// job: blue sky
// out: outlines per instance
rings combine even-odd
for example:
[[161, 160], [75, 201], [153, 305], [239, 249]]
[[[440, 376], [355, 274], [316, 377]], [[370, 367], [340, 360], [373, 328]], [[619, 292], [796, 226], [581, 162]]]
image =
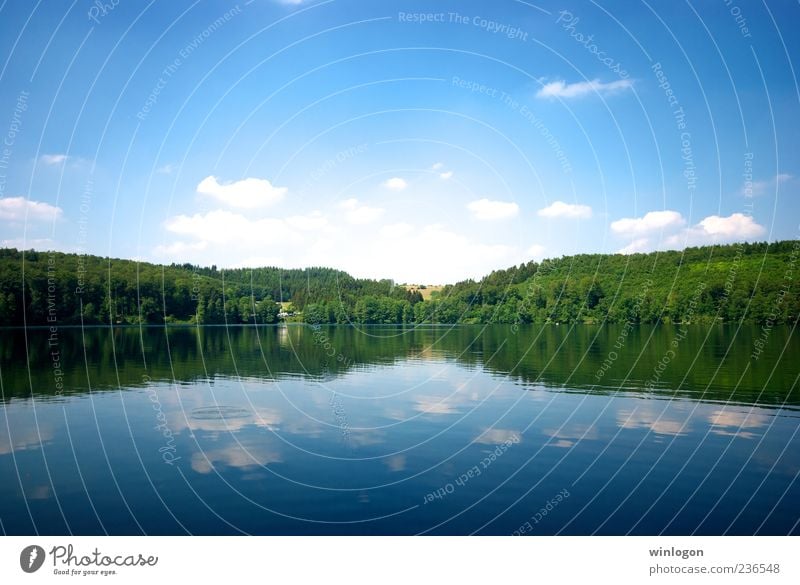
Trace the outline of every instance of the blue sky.
[[398, 282], [446, 283], [528, 260], [584, 252], [637, 252], [704, 244], [798, 238], [800, 98], [796, 76], [800, 6], [792, 2], [597, 3], [328, 1], [177, 2], [6, 1], [0, 4], [0, 236], [3, 246], [71, 251], [155, 261], [225, 266], [334, 266], [360, 276], [395, 278]]

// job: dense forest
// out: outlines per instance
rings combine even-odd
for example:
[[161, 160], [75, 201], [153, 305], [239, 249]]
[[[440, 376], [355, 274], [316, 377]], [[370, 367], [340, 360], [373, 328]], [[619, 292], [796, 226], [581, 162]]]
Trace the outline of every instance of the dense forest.
[[646, 254], [587, 254], [529, 263], [492, 273], [478, 282], [468, 281], [444, 288], [441, 301], [426, 306], [427, 317], [450, 323], [457, 317], [460, 322], [473, 323], [613, 322], [655, 323], [705, 322], [716, 320], [726, 322], [788, 323], [796, 321], [800, 308], [798, 260], [800, 256], [800, 240], [771, 243], [741, 243], [729, 245], [688, 248], [682, 251], [665, 251]]
[[20, 325], [129, 324], [197, 323], [208, 324], [266, 324], [278, 322], [282, 301], [302, 317], [303, 308], [308, 308], [307, 315], [313, 317], [315, 308], [308, 301], [349, 307], [348, 315], [361, 299], [380, 298], [382, 302], [405, 306], [422, 299], [420, 292], [410, 292], [388, 280], [356, 279], [344, 272], [328, 268], [286, 269], [268, 268], [221, 270], [184, 264], [161, 265], [86, 255], [0, 249], [0, 326]]
[[396, 285], [390, 280], [357, 279], [341, 271], [328, 268], [282, 269], [273, 267], [233, 270], [173, 264], [168, 266], [84, 255], [0, 249], [0, 325], [134, 324], [138, 323], [269, 324], [282, 318], [280, 303], [298, 314], [288, 318], [317, 323], [481, 323], [674, 322], [747, 321], [771, 324], [793, 322], [800, 312], [797, 280], [800, 240], [771, 243], [746, 243], [643, 254], [586, 254], [528, 263], [491, 273], [479, 281], [470, 280], [447, 286], [427, 300], [414, 288]]

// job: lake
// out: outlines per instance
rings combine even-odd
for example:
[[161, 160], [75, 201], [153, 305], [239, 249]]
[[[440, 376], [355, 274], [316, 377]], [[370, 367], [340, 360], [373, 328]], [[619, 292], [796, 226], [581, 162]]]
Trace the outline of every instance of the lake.
[[291, 325], [270, 327], [72, 328], [0, 331], [0, 474], [0, 529], [7, 534], [534, 534], [709, 534], [800, 534], [800, 390], [800, 342], [791, 328], [748, 326], [556, 326], [315, 327]]

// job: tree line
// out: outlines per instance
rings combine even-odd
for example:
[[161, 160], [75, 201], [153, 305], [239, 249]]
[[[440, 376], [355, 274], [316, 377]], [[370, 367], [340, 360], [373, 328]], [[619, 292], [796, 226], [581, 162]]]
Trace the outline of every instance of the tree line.
[[620, 323], [751, 322], [773, 324], [794, 322], [800, 312], [797, 280], [800, 240], [771, 243], [745, 243], [642, 254], [584, 254], [526, 263], [493, 272], [484, 278], [448, 285], [425, 301], [418, 289], [397, 285], [391, 280], [358, 279], [342, 271], [329, 268], [283, 269], [276, 267], [230, 270], [184, 264], [162, 265], [85, 255], [0, 249], [0, 325], [183, 323], [218, 324], [267, 324], [279, 321], [282, 304], [297, 313], [292, 319], [314, 324], [333, 323], [386, 324], [409, 323], [519, 324], [534, 323]]
[[645, 254], [585, 254], [529, 263], [494, 272], [477, 282], [467, 281], [444, 288], [439, 306], [431, 306], [429, 310], [445, 322], [452, 322], [456, 315], [461, 323], [544, 323], [548, 322], [675, 323], [720, 321], [724, 322], [793, 323], [800, 311], [797, 263], [800, 258], [800, 240], [773, 243], [740, 243], [722, 246], [693, 247], [678, 251], [664, 251]]
[[[303, 309], [314, 302], [319, 307], [346, 306], [348, 316], [360, 300], [372, 297], [386, 301], [411, 303], [423, 300], [419, 292], [410, 292], [388, 280], [357, 279], [344, 272], [328, 268], [286, 269], [271, 267], [227, 270], [183, 264], [158, 265], [144, 262], [56, 252], [26, 251], [0, 248], [0, 326], [102, 324], [270, 324], [278, 321], [282, 302], [303, 318]], [[316, 308], [309, 306], [308, 316], [313, 317]]]

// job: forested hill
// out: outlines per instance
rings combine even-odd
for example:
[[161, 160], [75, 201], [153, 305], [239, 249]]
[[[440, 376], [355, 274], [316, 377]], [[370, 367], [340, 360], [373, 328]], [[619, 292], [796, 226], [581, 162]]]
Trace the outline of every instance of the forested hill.
[[444, 288], [442, 296], [458, 303], [453, 309], [465, 322], [602, 322], [707, 322], [714, 320], [733, 322], [742, 320], [761, 323], [786, 323], [796, 321], [799, 312], [800, 241], [785, 241], [774, 243], [748, 243], [690, 248], [684, 250], [631, 255], [609, 254], [578, 255], [522, 265], [494, 272], [477, 282], [468, 281]]
[[799, 312], [800, 240], [774, 243], [738, 244], [634, 255], [604, 254], [580, 255], [529, 263], [494, 272], [479, 281], [467, 281], [448, 286], [425, 302], [418, 291], [409, 291], [389, 280], [356, 279], [342, 271], [326, 268], [291, 269], [269, 268], [222, 270], [175, 264], [167, 266], [82, 255], [30, 251], [24, 252], [0, 248], [0, 325], [33, 325], [93, 323], [272, 323], [278, 321], [279, 302], [290, 302], [303, 320], [310, 323], [424, 323], [669, 322], [749, 321], [770, 324], [795, 322]]
[[85, 255], [30, 251], [23, 252], [13, 249], [0, 249], [0, 325], [16, 325], [81, 324], [111, 323], [119, 324], [150, 323], [241, 323], [273, 323], [278, 320], [279, 302], [290, 302], [295, 309], [301, 311], [310, 299], [327, 302], [340, 301], [346, 306], [354, 306], [359, 298], [371, 296], [407, 301], [422, 299], [419, 293], [412, 294], [388, 280], [356, 279], [344, 272], [328, 268], [286, 269], [270, 268], [219, 270], [214, 266], [206, 268], [183, 264], [162, 265]]

